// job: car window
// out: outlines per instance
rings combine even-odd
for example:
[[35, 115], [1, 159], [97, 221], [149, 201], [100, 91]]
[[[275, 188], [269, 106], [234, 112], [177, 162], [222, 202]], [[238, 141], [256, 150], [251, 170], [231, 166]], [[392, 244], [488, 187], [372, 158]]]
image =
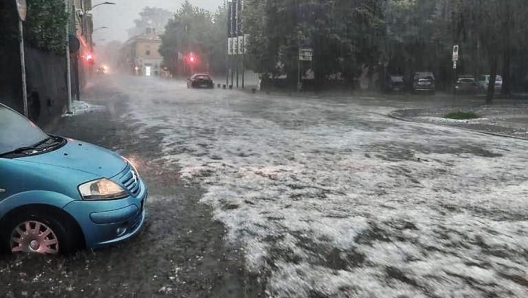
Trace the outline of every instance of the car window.
[[10, 152], [19, 148], [33, 145], [49, 137], [33, 123], [26, 118], [10, 109], [4, 106], [0, 105], [0, 154]]
[[210, 78], [209, 76], [203, 75], [197, 75], [199, 76], [195, 76], [195, 79], [205, 80], [209, 80]]
[[471, 78], [462, 78], [458, 80], [460, 83], [473, 83], [475, 80]]

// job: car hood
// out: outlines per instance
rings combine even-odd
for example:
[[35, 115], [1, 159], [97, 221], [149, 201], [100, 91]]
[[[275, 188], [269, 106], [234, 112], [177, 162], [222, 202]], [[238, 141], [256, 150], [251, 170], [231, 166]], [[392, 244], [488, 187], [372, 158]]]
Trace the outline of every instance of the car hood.
[[126, 167], [127, 163], [122, 157], [106, 149], [87, 143], [74, 140], [68, 139], [66, 145], [56, 150], [42, 154], [21, 158], [22, 161], [53, 166], [86, 172], [101, 177], [111, 178], [119, 173]]

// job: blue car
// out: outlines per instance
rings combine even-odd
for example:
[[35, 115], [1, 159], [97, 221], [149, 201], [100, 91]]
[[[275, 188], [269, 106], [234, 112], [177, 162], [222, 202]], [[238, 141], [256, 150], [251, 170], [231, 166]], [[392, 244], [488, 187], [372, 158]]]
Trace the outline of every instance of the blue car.
[[133, 164], [115, 153], [91, 144], [61, 137], [46, 134], [29, 120], [6, 106], [0, 104], [0, 250], [13, 253], [65, 254], [81, 248], [95, 249], [124, 240], [138, 233], [145, 221], [145, 204], [147, 197], [147, 188]]

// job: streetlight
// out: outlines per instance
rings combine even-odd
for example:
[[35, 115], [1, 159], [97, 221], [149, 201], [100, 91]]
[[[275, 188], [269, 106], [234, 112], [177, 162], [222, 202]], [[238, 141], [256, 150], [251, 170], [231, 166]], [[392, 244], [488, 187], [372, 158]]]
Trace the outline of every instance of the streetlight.
[[92, 10], [98, 6], [105, 5], [116, 5], [116, 3], [112, 2], [107, 2], [109, 1], [101, 3], [100, 3], [92, 6], [91, 10]]
[[84, 10], [83, 8], [79, 9], [77, 9], [77, 13], [81, 18], [85, 16], [91, 16], [92, 14], [93, 9], [99, 6], [104, 5], [116, 5], [116, 3], [112, 2], [105, 2], [94, 5], [89, 9], [91, 10]]
[[99, 27], [93, 30], [92, 33], [93, 33], [99, 30], [104, 29], [110, 29], [108, 27], [104, 26], [100, 27]]

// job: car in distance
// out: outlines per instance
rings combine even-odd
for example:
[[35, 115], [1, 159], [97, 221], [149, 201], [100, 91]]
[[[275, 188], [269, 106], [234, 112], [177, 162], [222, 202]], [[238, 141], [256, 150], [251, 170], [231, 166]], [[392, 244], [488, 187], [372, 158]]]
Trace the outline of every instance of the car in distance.
[[405, 77], [401, 75], [387, 75], [385, 86], [385, 92], [389, 93], [392, 92], [404, 92], [406, 89], [407, 85]]
[[94, 249], [124, 240], [139, 232], [145, 221], [145, 204], [147, 197], [147, 188], [133, 164], [126, 159], [110, 151], [88, 143], [47, 134], [26, 118], [4, 105], [0, 104], [0, 251], [15, 253], [65, 254], [84, 247]]
[[214, 88], [214, 83], [211, 77], [207, 74], [195, 74], [188, 79], [187, 83], [187, 87], [190, 88]]
[[455, 87], [455, 89], [456, 93], [461, 94], [475, 94], [477, 91], [477, 85], [476, 81], [474, 77], [470, 75], [461, 75], [457, 80]]
[[435, 93], [436, 89], [435, 82], [435, 77], [433, 73], [431, 72], [417, 72], [412, 75], [411, 86], [411, 90], [413, 93], [420, 92], [424, 92]]
[[[479, 76], [477, 81], [478, 87], [478, 91], [481, 93], [487, 93], [491, 76], [489, 75], [482, 75], [480, 76]], [[503, 79], [502, 76], [498, 75], [496, 76], [495, 87], [495, 93], [500, 93], [502, 88], [503, 83]]]

